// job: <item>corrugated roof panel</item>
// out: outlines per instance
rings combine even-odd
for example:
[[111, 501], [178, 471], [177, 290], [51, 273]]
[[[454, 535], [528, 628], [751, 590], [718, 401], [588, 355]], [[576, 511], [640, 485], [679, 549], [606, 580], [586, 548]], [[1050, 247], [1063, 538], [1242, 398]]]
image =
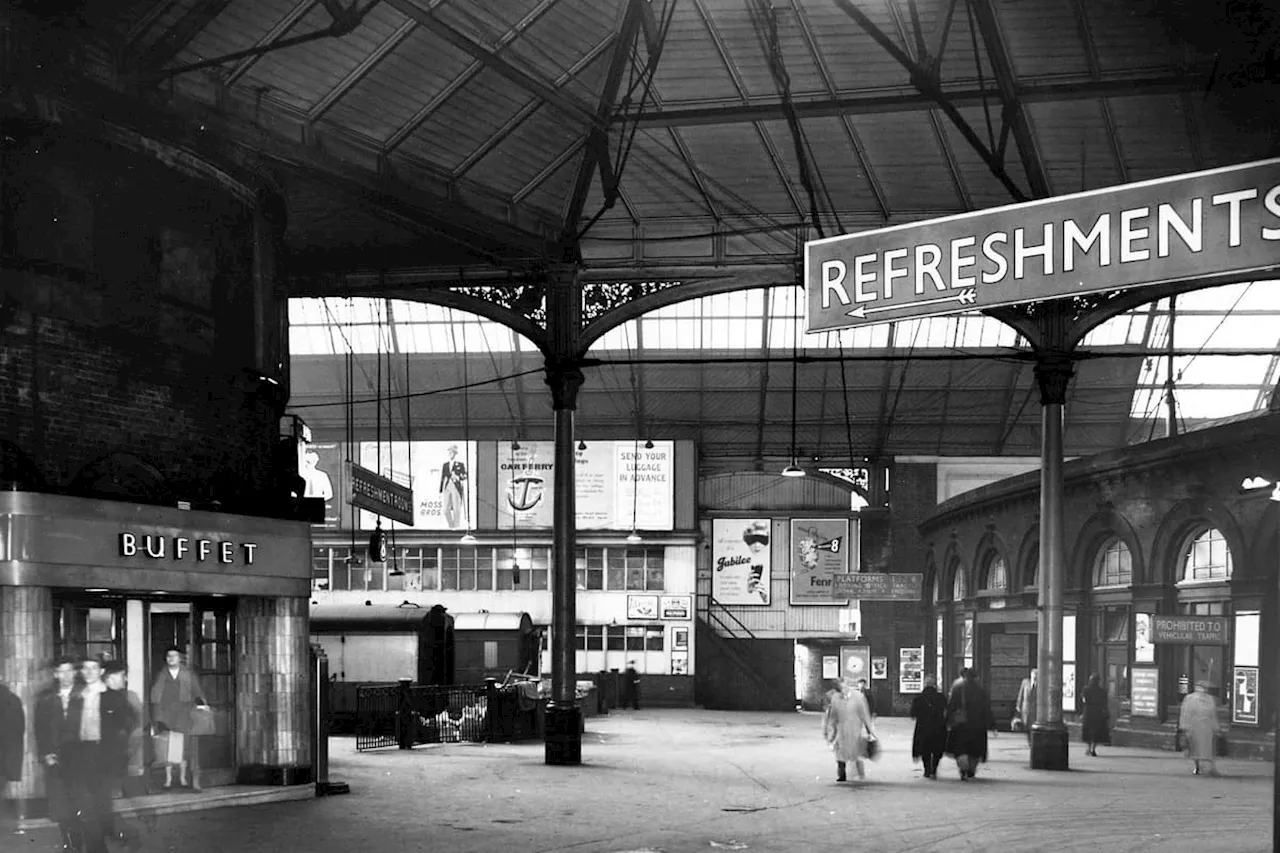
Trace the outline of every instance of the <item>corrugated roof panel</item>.
[[[839, 91], [854, 91], [898, 87], [911, 88], [908, 72], [861, 28], [854, 20], [833, 3], [810, 3], [805, 3], [805, 10], [821, 54]], [[896, 26], [885, 4], [881, 2], [859, 2], [859, 6], [885, 32], [896, 38]]]
[[469, 0], [463, 3], [434, 3], [431, 14], [457, 31], [490, 48], [495, 47], [503, 34], [513, 23], [522, 19], [539, 5], [539, 0]]
[[1147, 96], [1110, 99], [1115, 130], [1125, 162], [1129, 181], [1137, 181], [1195, 170], [1195, 160], [1189, 138], [1181, 99], [1176, 96]]
[[418, 156], [434, 164], [451, 169], [498, 131], [509, 118], [536, 97], [516, 86], [495, 71], [487, 69], [482, 71], [445, 103], [402, 144], [405, 153]]
[[[1057, 0], [1001, 0], [996, 5], [996, 13], [1015, 74], [1019, 78], [1057, 76], [1069, 74], [1089, 74], [1089, 67], [1085, 44], [1082, 40], [1074, 3]], [[991, 79], [991, 66], [984, 55], [984, 73]]]
[[[615, 3], [572, 3], [561, 0], [541, 17], [507, 49], [518, 66], [531, 68], [549, 81], [557, 79], [575, 65], [595, 46], [617, 30], [618, 12]], [[598, 101], [603, 75], [598, 78], [573, 79], [565, 87], [565, 91], [573, 97], [593, 105]]]
[[[549, 212], [559, 219], [572, 191], [583, 155], [579, 153], [570, 158], [558, 169], [550, 175], [528, 194], [521, 204], [532, 208]], [[597, 192], [588, 197], [584, 210], [586, 216], [591, 216], [603, 205], [602, 196]]]
[[[711, 24], [720, 35], [732, 62], [745, 86], [747, 96], [769, 98], [778, 96], [779, 90], [768, 61], [770, 31], [768, 13], [754, 14], [751, 4], [732, 5], [706, 3]], [[825, 94], [827, 90], [805, 37], [802, 20], [795, 8], [779, 5], [771, 10], [776, 25], [782, 66], [789, 78], [791, 94], [800, 96]]]
[[621, 186], [631, 204], [642, 218], [692, 216], [709, 217], [709, 210], [693, 176], [692, 165], [685, 162], [678, 152], [673, 155], [674, 146], [666, 130], [642, 131], [637, 134], [630, 155], [629, 163], [623, 174]]
[[[843, 212], [855, 211], [880, 217], [881, 211], [866, 170], [855, 148], [843, 119], [835, 116], [802, 120], [801, 125], [807, 145], [806, 155], [810, 163], [810, 167], [820, 178], [836, 209]], [[764, 124], [796, 194], [803, 202], [805, 194], [799, 179], [799, 170], [793, 138], [788, 123], [777, 121]]]
[[1023, 107], [1028, 113], [1050, 182], [1057, 194], [1066, 194], [1124, 183], [1102, 112], [1102, 101], [1080, 100], [1027, 104]]
[[[310, 0], [235, 0], [193, 39], [179, 55], [179, 62], [188, 63], [226, 55], [252, 47], [278, 23], [286, 18], [295, 7], [303, 4], [312, 5]], [[236, 67], [234, 62], [218, 68], [218, 74], [224, 74]], [[295, 29], [290, 34], [297, 34], [301, 32]]]
[[480, 66], [469, 56], [419, 26], [342, 99], [332, 107], [326, 117], [329, 121], [360, 130], [370, 137], [386, 142], [435, 96], [473, 65]]
[[738, 98], [739, 94], [723, 64], [704, 21], [691, 2], [675, 6], [671, 26], [655, 77], [655, 88], [666, 105], [682, 102], [700, 102]]
[[[163, 7], [152, 20], [150, 26], [141, 35], [138, 45], [133, 46], [136, 51], [141, 52], [156, 44], [190, 12], [202, 0], [170, 0], [170, 2], [150, 3], [146, 6], [153, 7], [158, 5]], [[153, 10], [149, 8], [144, 10], [139, 10], [139, 18]]]
[[[970, 203], [975, 210], [1012, 203], [1017, 200], [995, 176], [980, 155], [949, 119], [940, 116], [940, 123], [944, 129], [963, 184], [969, 196]], [[1012, 182], [1026, 194], [1032, 196], [1016, 141], [1010, 137], [1004, 159], [1004, 169]], [[990, 147], [990, 141], [985, 133], [986, 124], [982, 108], [962, 108], [958, 112]], [[996, 132], [999, 133], [999, 110], [994, 110]]]
[[777, 171], [759, 137], [753, 130], [740, 124], [682, 127], [681, 134], [702, 176], [710, 195], [720, 207], [742, 211], [794, 215], [794, 206]]
[[943, 158], [928, 112], [923, 111], [857, 116], [852, 120], [866, 150], [870, 168], [884, 187], [891, 214], [919, 214], [938, 215], [961, 211], [963, 207], [952, 177]]
[[1188, 108], [1196, 134], [1203, 167], [1210, 168], [1263, 159], [1274, 155], [1274, 116], [1269, 113], [1248, 115], [1248, 120], [1242, 121], [1242, 115], [1228, 114], [1227, 110], [1232, 110], [1234, 91], [1217, 89], [1207, 97], [1197, 92], [1183, 98], [1184, 107]]
[[1173, 64], [1175, 52], [1157, 14], [1149, 6], [1142, 4], [1117, 3], [1112, 0], [1081, 0], [1090, 34], [1096, 49], [1099, 66], [1104, 73], [1108, 72], [1146, 68], [1166, 68]]
[[[965, 2], [956, 2], [946, 43], [940, 57], [939, 75], [944, 87], [960, 83], [971, 85], [978, 80], [978, 61], [975, 57], [974, 36], [971, 31]], [[918, 5], [925, 43], [930, 54], [937, 53], [947, 9], [953, 5], [947, 0], [943, 2], [925, 2]], [[912, 34], [912, 43], [906, 46], [912, 56], [916, 55], [914, 40], [914, 28], [911, 29], [909, 7], [904, 0], [897, 0], [901, 18]], [[983, 74], [987, 80], [991, 79], [991, 67], [986, 54], [985, 41], [979, 32], [976, 37], [978, 54], [981, 58]]]
[[[319, 101], [392, 35], [406, 19], [387, 4], [377, 4], [354, 31], [340, 38], [325, 38], [266, 54], [246, 74], [239, 84], [253, 88], [269, 87], [273, 98], [306, 110]], [[300, 34], [320, 31], [331, 25], [333, 18], [322, 8], [316, 8], [303, 18], [291, 31]]]
[[579, 132], [565, 125], [560, 116], [544, 105], [527, 118], [490, 152], [467, 171], [467, 176], [508, 195], [514, 195], [544, 168], [579, 138]]

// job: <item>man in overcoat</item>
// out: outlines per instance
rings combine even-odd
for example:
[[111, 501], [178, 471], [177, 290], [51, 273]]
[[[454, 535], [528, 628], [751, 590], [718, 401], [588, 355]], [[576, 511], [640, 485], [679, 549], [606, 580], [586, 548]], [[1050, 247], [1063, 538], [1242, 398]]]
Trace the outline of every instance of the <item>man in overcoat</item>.
[[77, 661], [70, 657], [60, 657], [54, 663], [52, 669], [54, 683], [39, 696], [36, 703], [36, 735], [39, 760], [44, 769], [49, 817], [59, 825], [64, 849], [76, 850], [79, 825], [77, 814], [77, 775], [82, 767], [80, 734], [83, 700], [77, 682]]

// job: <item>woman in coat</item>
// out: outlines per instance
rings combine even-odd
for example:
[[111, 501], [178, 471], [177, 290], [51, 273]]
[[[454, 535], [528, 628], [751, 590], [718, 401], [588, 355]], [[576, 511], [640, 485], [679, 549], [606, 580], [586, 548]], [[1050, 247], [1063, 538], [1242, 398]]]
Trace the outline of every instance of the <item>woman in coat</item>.
[[1106, 689], [1102, 685], [1100, 675], [1095, 672], [1090, 675], [1088, 684], [1082, 692], [1081, 699], [1083, 707], [1082, 722], [1082, 739], [1087, 745], [1087, 755], [1097, 756], [1096, 748], [1098, 744], [1110, 744], [1109, 724], [1110, 720], [1109, 702]]
[[[157, 732], [177, 732], [183, 736], [183, 760], [179, 764], [179, 786], [188, 785], [188, 768], [190, 768], [190, 785], [193, 791], [200, 791], [199, 774], [199, 751], [196, 739], [192, 734], [192, 711], [197, 707], [208, 709], [208, 702], [197, 677], [182, 661], [182, 652], [174, 646], [165, 652], [166, 666], [157, 674], [151, 689], [152, 720]], [[165, 788], [172, 788], [174, 763], [165, 760]], [[167, 757], [157, 756], [157, 761]]]
[[875, 737], [873, 720], [865, 698], [857, 689], [848, 684], [842, 684], [840, 690], [829, 692], [830, 703], [826, 711], [823, 728], [824, 737], [836, 756], [838, 782], [847, 781], [846, 769], [848, 762], [853, 762], [859, 779], [865, 778], [864, 759], [868, 756], [867, 745], [869, 739]]
[[912, 747], [912, 758], [923, 761], [924, 777], [936, 779], [938, 766], [945, 751], [947, 736], [947, 699], [936, 689], [936, 679], [932, 676], [925, 676], [923, 691], [914, 698], [910, 710], [910, 716], [915, 719]]
[[988, 694], [977, 681], [973, 668], [965, 668], [952, 686], [948, 700], [948, 740], [946, 752], [955, 757], [962, 781], [975, 777], [977, 765], [988, 760], [988, 729], [992, 727], [992, 718]]
[[1217, 699], [1209, 692], [1210, 686], [1206, 681], [1198, 681], [1195, 686], [1195, 690], [1184, 698], [1181, 707], [1178, 727], [1184, 739], [1186, 756], [1194, 762], [1194, 775], [1201, 775], [1201, 762], [1209, 763], [1209, 775], [1217, 776], [1215, 757], [1215, 740], [1221, 729], [1219, 721]]

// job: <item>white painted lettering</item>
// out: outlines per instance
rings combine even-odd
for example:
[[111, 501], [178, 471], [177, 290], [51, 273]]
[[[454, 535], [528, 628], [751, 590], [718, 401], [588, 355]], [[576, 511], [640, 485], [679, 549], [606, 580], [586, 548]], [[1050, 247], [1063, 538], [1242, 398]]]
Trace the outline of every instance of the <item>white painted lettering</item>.
[[[924, 293], [924, 280], [925, 276], [929, 277], [937, 291], [943, 291], [947, 289], [938, 271], [938, 267], [942, 256], [941, 249], [935, 244], [924, 244], [916, 246], [915, 252], [915, 291], [917, 295]], [[925, 260], [925, 254], [930, 255], [929, 260]]]
[[157, 535], [149, 535], [144, 535], [144, 545], [147, 556], [156, 559], [160, 559], [164, 557], [166, 552], [165, 541], [165, 537]]
[[259, 547], [254, 543], [243, 543], [242, 547], [244, 554], [244, 561], [246, 565], [253, 565], [256, 548]]
[[877, 277], [875, 271], [867, 272], [865, 267], [870, 263], [875, 263], [876, 255], [870, 255], [860, 255], [854, 258], [855, 274], [855, 301], [859, 303], [876, 300], [877, 296], [874, 289], [868, 292], [864, 290], [864, 285], [874, 285]]
[[905, 248], [888, 250], [884, 254], [884, 262], [885, 266], [883, 296], [886, 300], [892, 298], [894, 280], [898, 278], [906, 278], [910, 275], [906, 268], [894, 268], [894, 260], [905, 260], [909, 251]]
[[220, 543], [220, 562], [224, 564], [229, 564], [233, 562], [234, 554], [234, 543], [225, 541]]
[[1191, 205], [1191, 214], [1192, 222], [1189, 226], [1170, 203], [1161, 203], [1157, 209], [1157, 257], [1166, 257], [1170, 254], [1169, 242], [1170, 232], [1175, 231], [1190, 251], [1197, 253], [1203, 249], [1203, 235], [1202, 198], [1193, 198]]
[[[1266, 194], [1264, 200], [1264, 208], [1275, 218], [1280, 219], [1280, 185], [1272, 187]], [[1264, 227], [1261, 231], [1262, 239], [1270, 241], [1280, 240], [1280, 228], [1268, 228]]]
[[1008, 235], [1004, 232], [995, 232], [990, 234], [982, 241], [982, 254], [996, 265], [996, 270], [992, 272], [983, 272], [982, 277], [983, 283], [996, 283], [1004, 279], [1008, 271], [1008, 263], [1003, 254], [994, 248], [996, 243], [1008, 244]]
[[1063, 271], [1070, 272], [1075, 269], [1075, 250], [1080, 249], [1083, 254], [1087, 255], [1097, 242], [1099, 251], [1098, 267], [1106, 267], [1111, 263], [1109, 234], [1110, 228], [1110, 213], [1105, 213], [1100, 215], [1087, 235], [1083, 234], [1075, 221], [1070, 219], [1065, 221], [1063, 227]]
[[121, 533], [119, 536], [119, 551], [121, 556], [135, 556], [137, 553], [137, 540], [135, 535], [131, 533]]
[[848, 305], [850, 300], [847, 292], [843, 285], [847, 272], [847, 268], [844, 262], [839, 260], [824, 261], [821, 265], [823, 280], [823, 288], [822, 305], [824, 309], [831, 307], [831, 295], [833, 291], [841, 305]]
[[1046, 223], [1043, 227], [1043, 243], [1038, 246], [1027, 246], [1023, 243], [1025, 230], [1021, 228], [1014, 229], [1014, 280], [1024, 278], [1024, 265], [1027, 258], [1038, 256], [1042, 257], [1042, 264], [1043, 274], [1047, 276], [1053, 274], [1052, 249], [1052, 239], [1053, 227], [1051, 223]]
[[174, 559], [181, 560], [189, 549], [189, 539], [185, 537], [177, 537], [174, 541]]
[[1258, 192], [1256, 188], [1250, 188], [1233, 192], [1219, 194], [1212, 197], [1212, 204], [1216, 206], [1226, 203], [1229, 207], [1229, 246], [1235, 247], [1240, 245], [1241, 239], [1240, 230], [1240, 210], [1241, 202], [1258, 197]]
[[1148, 216], [1150, 211], [1148, 207], [1144, 207], [1120, 212], [1120, 248], [1119, 257], [1120, 263], [1125, 263], [1146, 260], [1150, 258], [1150, 251], [1146, 249], [1135, 249], [1132, 245], [1134, 241], [1147, 239], [1150, 233], [1148, 228], [1133, 228], [1134, 221]]
[[212, 546], [212, 541], [205, 539], [201, 539], [197, 541], [197, 557], [198, 561], [202, 562], [206, 560], [210, 554]]
[[950, 261], [951, 287], [956, 290], [974, 286], [977, 280], [975, 276], [962, 276], [958, 273], [966, 267], [976, 265], [976, 258], [971, 254], [961, 255], [962, 250], [967, 249], [975, 245], [976, 237], [964, 237], [951, 240], [951, 256]]

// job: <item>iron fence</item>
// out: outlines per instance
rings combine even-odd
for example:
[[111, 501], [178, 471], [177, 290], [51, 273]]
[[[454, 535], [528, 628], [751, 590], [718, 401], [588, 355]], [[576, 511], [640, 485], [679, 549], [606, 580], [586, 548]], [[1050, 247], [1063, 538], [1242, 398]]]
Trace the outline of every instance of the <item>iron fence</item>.
[[519, 685], [499, 687], [492, 681], [477, 686], [411, 685], [407, 681], [395, 686], [358, 686], [356, 715], [357, 751], [397, 746], [407, 750], [416, 744], [509, 741], [540, 737], [539, 702], [534, 691]]
[[395, 685], [361, 685], [356, 687], [356, 747], [358, 751], [397, 746], [400, 741], [399, 735], [401, 688]]

